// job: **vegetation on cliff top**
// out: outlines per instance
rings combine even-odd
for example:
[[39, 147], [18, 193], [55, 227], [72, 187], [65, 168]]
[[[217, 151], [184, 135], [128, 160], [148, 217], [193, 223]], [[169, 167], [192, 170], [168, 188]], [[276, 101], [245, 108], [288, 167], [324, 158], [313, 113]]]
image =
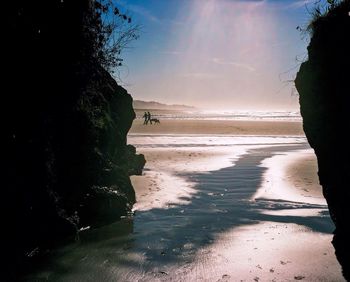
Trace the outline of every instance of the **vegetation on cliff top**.
[[86, 44], [84, 52], [86, 53], [87, 58], [94, 59], [109, 72], [114, 72], [123, 64], [123, 60], [121, 56], [123, 50], [129, 46], [132, 41], [138, 39], [140, 28], [137, 24], [133, 24], [131, 17], [124, 13], [116, 6], [112, 0], [99, 0], [97, 1], [91, 1], [90, 9], [88, 9], [84, 19], [84, 32]]

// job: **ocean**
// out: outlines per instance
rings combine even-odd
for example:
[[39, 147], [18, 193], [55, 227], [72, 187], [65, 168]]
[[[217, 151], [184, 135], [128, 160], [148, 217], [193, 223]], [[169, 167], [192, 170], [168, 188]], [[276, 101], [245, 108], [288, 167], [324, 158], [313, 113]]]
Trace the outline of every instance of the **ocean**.
[[[152, 116], [161, 119], [176, 119], [199, 120], [237, 120], [260, 121], [258, 120], [267, 121], [301, 121], [302, 119], [299, 111], [229, 111], [225, 110], [221, 111], [207, 110], [183, 111], [163, 110], [158, 110], [148, 110], [151, 112]], [[144, 111], [142, 110], [136, 110], [137, 118], [142, 118]]]

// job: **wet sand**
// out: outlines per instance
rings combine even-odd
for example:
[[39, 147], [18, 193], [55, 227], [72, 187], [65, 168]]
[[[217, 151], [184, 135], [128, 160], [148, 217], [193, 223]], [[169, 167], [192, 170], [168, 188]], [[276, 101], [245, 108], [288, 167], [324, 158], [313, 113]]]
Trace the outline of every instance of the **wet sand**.
[[255, 121], [233, 120], [193, 120], [167, 119], [161, 120], [161, 124], [143, 125], [143, 120], [139, 119], [136, 119], [129, 133], [148, 134], [223, 134], [255, 135], [304, 135], [301, 121]]
[[270, 132], [280, 132], [275, 129], [266, 129], [267, 124], [261, 125], [269, 134], [250, 136], [256, 129], [245, 128], [249, 135], [237, 135], [230, 130], [230, 135], [213, 134], [215, 125], [202, 131], [193, 131], [187, 134], [180, 130], [179, 134], [167, 134], [152, 132], [154, 127], [146, 126], [147, 132], [130, 134], [128, 142], [136, 145], [138, 153], [144, 153], [147, 161], [143, 176], [132, 176], [132, 182], [136, 191], [137, 201], [134, 207], [134, 216], [124, 218], [114, 224], [81, 233], [79, 242], [54, 251], [47, 263], [40, 271], [27, 277], [28, 281], [48, 280], [53, 281], [295, 281], [344, 281], [331, 244], [333, 226], [315, 176], [315, 159], [304, 137], [291, 130], [288, 135], [275, 135]]
[[[333, 225], [329, 218], [327, 210], [318, 182], [316, 161], [311, 149], [301, 149], [302, 145], [290, 148], [286, 147], [263, 148], [251, 151], [246, 155], [241, 155], [234, 167], [221, 169], [201, 176], [200, 185], [192, 175], [193, 184], [187, 183], [192, 190], [198, 190], [198, 185], [206, 190], [209, 202], [202, 207], [208, 219], [213, 212], [212, 220], [207, 220], [197, 226], [197, 232], [204, 234], [204, 244], [185, 243], [182, 248], [194, 252], [194, 259], [187, 264], [175, 267], [160, 263], [161, 273], [156, 275], [162, 281], [292, 281], [300, 280], [309, 281], [344, 281], [331, 244]], [[162, 186], [162, 175], [168, 175], [170, 171], [177, 171], [177, 166], [187, 173], [194, 169], [196, 163], [206, 162], [213, 157], [213, 151], [188, 155], [188, 151], [179, 149], [175, 151], [143, 149], [148, 161], [147, 170], [144, 176], [132, 177], [139, 202], [135, 207], [136, 211], [145, 209], [143, 202], [150, 203], [163, 198], [159, 191], [170, 188]], [[285, 164], [282, 179], [279, 183], [279, 189], [292, 189], [295, 201], [271, 197], [268, 200], [263, 192], [259, 197], [244, 184], [246, 180], [251, 187], [256, 187], [251, 173], [255, 166], [249, 166], [251, 156], [254, 164], [260, 157], [261, 175], [261, 188], [270, 171], [275, 169], [269, 166], [263, 161], [277, 156]], [[171, 209], [181, 204], [182, 209], [175, 208], [186, 223], [186, 213], [193, 217], [192, 202], [175, 202], [171, 199], [160, 206], [160, 208]], [[236, 184], [244, 187], [231, 193], [231, 203], [222, 203], [221, 198], [226, 198], [230, 191], [229, 187]], [[216, 157], [218, 162], [224, 155], [222, 149]], [[149, 181], [142, 181], [148, 178], [153, 180], [153, 185], [148, 187]], [[166, 240], [179, 240], [174, 236]], [[163, 160], [174, 166], [164, 165]], [[163, 246], [159, 250], [160, 254], [163, 249], [169, 249]], [[194, 191], [192, 197], [200, 196]], [[185, 192], [181, 197], [190, 197]], [[247, 179], [236, 180], [239, 176]], [[157, 170], [157, 178], [152, 174]], [[172, 184], [170, 189], [177, 189]], [[227, 220], [226, 224], [218, 222]], [[239, 204], [236, 200], [244, 202]]]

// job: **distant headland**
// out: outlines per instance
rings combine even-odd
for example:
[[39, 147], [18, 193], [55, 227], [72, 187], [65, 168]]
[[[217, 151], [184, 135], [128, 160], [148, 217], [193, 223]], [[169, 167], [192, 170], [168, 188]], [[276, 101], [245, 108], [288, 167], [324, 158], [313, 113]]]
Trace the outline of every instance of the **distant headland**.
[[187, 105], [170, 104], [165, 104], [154, 101], [149, 101], [135, 100], [134, 99], [133, 104], [134, 109], [146, 109], [171, 110], [193, 110], [197, 109], [196, 107]]

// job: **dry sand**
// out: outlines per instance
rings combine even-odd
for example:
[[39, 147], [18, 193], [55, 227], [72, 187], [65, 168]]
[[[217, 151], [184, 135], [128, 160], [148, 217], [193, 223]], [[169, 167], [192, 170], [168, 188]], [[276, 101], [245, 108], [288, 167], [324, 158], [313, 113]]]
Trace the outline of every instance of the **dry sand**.
[[322, 194], [322, 190], [318, 180], [317, 171], [317, 163], [316, 158], [312, 149], [303, 149], [290, 152], [282, 152], [270, 158], [264, 159], [261, 165], [267, 169], [261, 187], [253, 198], [278, 199], [284, 201], [290, 201], [302, 203], [306, 203], [316, 205], [326, 206], [326, 202]]
[[289, 181], [290, 181], [294, 187], [299, 189], [300, 194], [307, 196], [316, 197], [323, 197], [322, 192], [322, 188], [319, 183], [318, 173], [318, 168], [316, 156], [312, 153], [310, 153], [300, 157], [292, 163], [287, 167], [286, 175], [287, 173]]
[[143, 120], [136, 119], [129, 133], [148, 134], [217, 134], [240, 135], [304, 135], [301, 122], [295, 121], [254, 121], [232, 120], [193, 120], [167, 119], [161, 120], [161, 124], [143, 125]]

